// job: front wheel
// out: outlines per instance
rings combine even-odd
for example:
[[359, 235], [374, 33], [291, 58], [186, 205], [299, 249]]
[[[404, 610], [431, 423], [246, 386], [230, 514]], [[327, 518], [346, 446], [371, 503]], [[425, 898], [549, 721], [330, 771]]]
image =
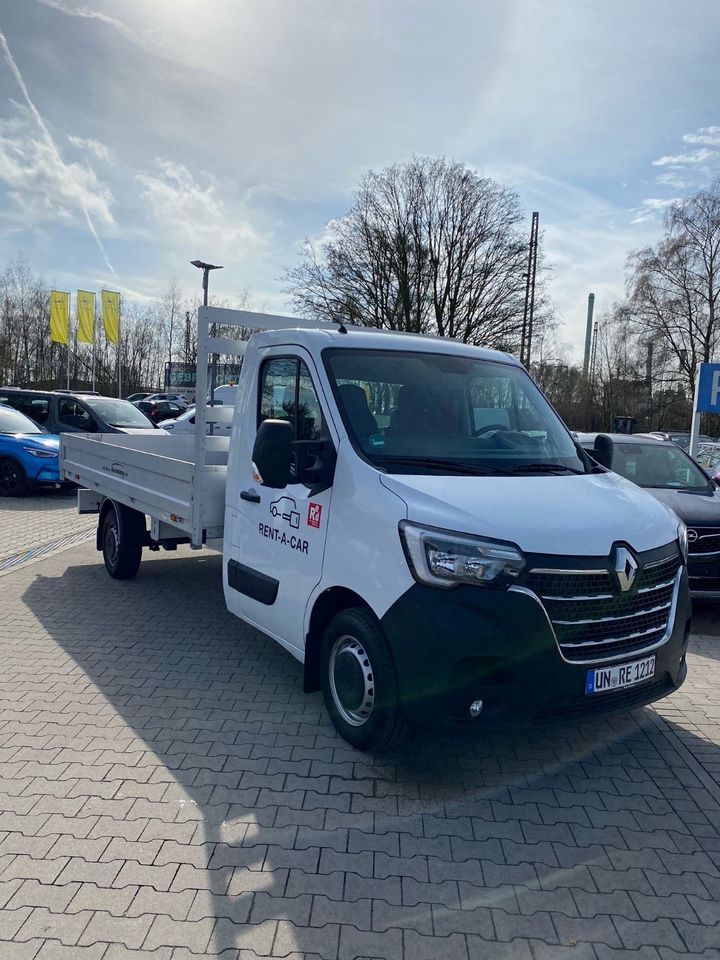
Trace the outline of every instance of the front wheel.
[[107, 511], [102, 524], [101, 539], [103, 557], [106, 568], [111, 577], [115, 579], [129, 579], [135, 576], [140, 566], [142, 555], [142, 545], [137, 538], [132, 536], [129, 528], [131, 523], [121, 523], [116, 506]]
[[323, 697], [329, 716], [340, 735], [353, 746], [364, 751], [381, 751], [396, 745], [407, 737], [409, 728], [399, 709], [398, 685], [393, 662], [381, 627], [369, 611], [362, 608], [353, 608], [340, 613], [331, 620], [323, 635], [321, 659]]
[[21, 464], [13, 459], [8, 458], [0, 459], [0, 496], [13, 497], [23, 497], [27, 492], [28, 487], [27, 476]]

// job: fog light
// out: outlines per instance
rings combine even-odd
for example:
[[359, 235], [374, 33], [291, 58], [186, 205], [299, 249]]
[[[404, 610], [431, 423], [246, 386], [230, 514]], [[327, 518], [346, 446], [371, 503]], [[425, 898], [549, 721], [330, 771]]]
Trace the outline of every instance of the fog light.
[[471, 703], [469, 710], [471, 717], [476, 718], [482, 713], [484, 705], [482, 700], [476, 700]]

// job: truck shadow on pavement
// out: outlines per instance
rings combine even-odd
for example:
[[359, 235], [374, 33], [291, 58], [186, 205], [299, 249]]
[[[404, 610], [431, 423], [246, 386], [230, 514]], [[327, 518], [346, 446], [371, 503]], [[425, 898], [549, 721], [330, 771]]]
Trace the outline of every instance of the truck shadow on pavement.
[[[219, 555], [145, 559], [135, 581], [111, 582], [100, 559], [68, 567], [61, 576], [35, 576], [23, 598], [41, 628], [63, 653], [53, 659], [55, 699], [44, 707], [49, 728], [75, 745], [63, 776], [88, 784], [87, 814], [98, 817], [88, 836], [113, 838], [103, 857], [116, 856], [129, 880], [147, 887], [147, 914], [156, 914], [143, 947], [185, 946], [202, 955], [248, 948], [262, 955], [310, 957], [419, 955], [414, 937], [444, 937], [437, 956], [467, 956], [455, 939], [467, 933], [489, 940], [522, 937], [523, 898], [538, 897], [537, 910], [555, 909], [579, 916], [568, 889], [613, 891], [615, 871], [674, 873], [670, 858], [697, 855], [715, 877], [720, 859], [708, 860], [719, 797], [687, 767], [688, 758], [672, 746], [674, 723], [646, 710], [569, 728], [456, 740], [424, 734], [389, 756], [373, 757], [356, 752], [335, 734], [318, 696], [302, 694], [302, 667], [276, 644], [226, 613]], [[560, 945], [584, 939], [568, 925], [537, 922], [535, 936]]]

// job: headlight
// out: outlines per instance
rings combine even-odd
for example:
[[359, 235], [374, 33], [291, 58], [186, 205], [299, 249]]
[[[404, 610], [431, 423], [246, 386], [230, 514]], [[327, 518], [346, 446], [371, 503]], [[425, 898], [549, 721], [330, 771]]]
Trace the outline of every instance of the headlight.
[[57, 458], [59, 452], [55, 451], [51, 451], [38, 448], [28, 447], [23, 447], [23, 450], [34, 457], [48, 459], [53, 458]]
[[681, 520], [677, 529], [678, 541], [680, 549], [684, 562], [687, 562], [688, 556], [688, 546], [687, 525]]
[[405, 521], [400, 522], [400, 534], [411, 571], [418, 582], [447, 589], [462, 583], [500, 586], [506, 584], [502, 581], [515, 579], [525, 566], [525, 560], [518, 548], [510, 544], [424, 527]]

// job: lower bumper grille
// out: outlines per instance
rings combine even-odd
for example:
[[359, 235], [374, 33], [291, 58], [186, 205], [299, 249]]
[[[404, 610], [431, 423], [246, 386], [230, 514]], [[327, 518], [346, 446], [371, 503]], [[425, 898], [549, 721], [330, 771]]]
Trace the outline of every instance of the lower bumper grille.
[[618, 592], [609, 569], [577, 570], [572, 571], [540, 569], [530, 570], [527, 585], [540, 599], [552, 624], [563, 657], [569, 662], [588, 663], [605, 662], [657, 647], [667, 640], [671, 631], [681, 566], [677, 552], [644, 563], [640, 557], [641, 567], [635, 589], [626, 593]]
[[548, 724], [587, 719], [606, 713], [632, 709], [638, 706], [655, 701], [672, 692], [675, 688], [670, 675], [666, 673], [659, 679], [618, 692], [573, 698], [544, 708], [535, 716], [535, 724]]

